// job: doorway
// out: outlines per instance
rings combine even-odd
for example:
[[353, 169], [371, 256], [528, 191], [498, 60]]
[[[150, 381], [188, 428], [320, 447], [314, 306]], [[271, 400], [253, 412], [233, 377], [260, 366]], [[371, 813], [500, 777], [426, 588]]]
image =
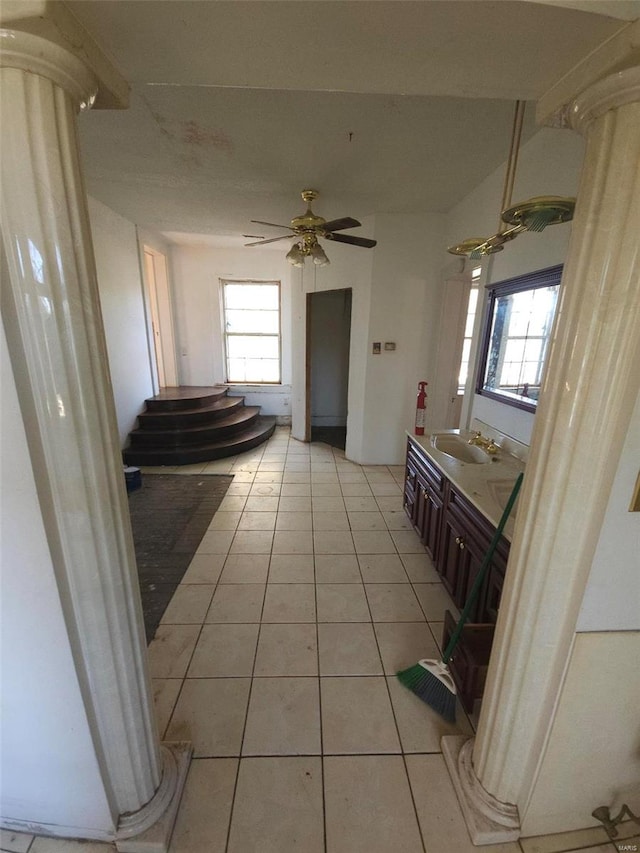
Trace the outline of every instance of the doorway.
[[172, 312], [168, 278], [166, 256], [144, 245], [143, 249], [145, 290], [151, 323], [152, 352], [155, 357], [155, 371], [154, 382], [157, 386], [155, 390], [178, 385]]
[[352, 298], [352, 288], [310, 293], [307, 297], [307, 419], [306, 440], [319, 441], [344, 449], [346, 441]]

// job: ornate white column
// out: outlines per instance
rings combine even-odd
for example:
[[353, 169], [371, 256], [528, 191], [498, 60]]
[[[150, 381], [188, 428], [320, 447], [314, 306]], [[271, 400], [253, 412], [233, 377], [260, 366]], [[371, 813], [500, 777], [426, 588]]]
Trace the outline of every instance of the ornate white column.
[[586, 152], [544, 389], [538, 409], [488, 677], [477, 736], [462, 745], [459, 739], [443, 739], [443, 749], [475, 844], [512, 840], [519, 836], [518, 810], [526, 810], [549, 732], [609, 494], [640, 383], [640, 66], [607, 77], [577, 97], [565, 110], [571, 125], [586, 135]]
[[62, 47], [33, 34], [4, 29], [0, 31], [1, 64], [0, 81], [3, 115], [0, 140], [2, 148], [2, 312], [47, 536], [75, 664], [103, 780], [117, 832], [119, 850], [140, 850], [136, 836], [147, 833], [145, 850], [164, 851], [163, 829], [179, 803], [178, 777], [183, 776], [190, 754], [187, 744], [160, 747], [154, 721], [139, 592], [110, 379], [98, 295], [85, 192], [81, 173], [75, 124], [77, 109], [91, 105], [98, 83], [85, 64]]

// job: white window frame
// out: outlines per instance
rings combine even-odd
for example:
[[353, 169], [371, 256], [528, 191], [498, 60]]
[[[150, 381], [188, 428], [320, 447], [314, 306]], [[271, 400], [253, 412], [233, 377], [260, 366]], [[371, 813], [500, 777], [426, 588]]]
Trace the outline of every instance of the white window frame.
[[[258, 385], [273, 386], [282, 384], [282, 286], [280, 280], [241, 279], [219, 278], [220, 288], [221, 311], [225, 383], [229, 385]], [[227, 331], [226, 309], [226, 285], [250, 285], [255, 286], [259, 285], [278, 286], [278, 333], [246, 332], [231, 333]], [[278, 343], [278, 379], [273, 381], [233, 380], [229, 378], [229, 358], [227, 341], [230, 337], [239, 336], [273, 337], [277, 335]]]

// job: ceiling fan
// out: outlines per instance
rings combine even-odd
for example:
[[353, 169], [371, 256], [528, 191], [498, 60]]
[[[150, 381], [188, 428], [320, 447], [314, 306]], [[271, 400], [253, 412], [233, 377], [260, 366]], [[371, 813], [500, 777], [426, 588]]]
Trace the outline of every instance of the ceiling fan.
[[296, 241], [285, 257], [294, 266], [303, 267], [306, 257], [311, 257], [315, 264], [321, 266], [328, 264], [329, 260], [317, 238], [321, 238], [367, 248], [376, 246], [376, 240], [350, 235], [340, 234], [336, 232], [361, 226], [360, 222], [350, 217], [345, 217], [328, 221], [312, 212], [310, 205], [319, 195], [318, 191], [306, 188], [301, 194], [303, 200], [307, 205], [307, 210], [303, 215], [293, 218], [288, 226], [251, 219], [252, 223], [287, 229], [293, 232], [269, 239], [262, 239], [244, 245], [249, 246], [262, 245], [280, 240], [294, 238]]

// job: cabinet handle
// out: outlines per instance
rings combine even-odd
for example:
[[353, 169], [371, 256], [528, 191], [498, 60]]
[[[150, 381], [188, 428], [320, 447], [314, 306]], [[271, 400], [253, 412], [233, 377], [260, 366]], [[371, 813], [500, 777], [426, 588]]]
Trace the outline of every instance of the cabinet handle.
[[465, 549], [465, 545], [464, 540], [462, 537], [456, 537], [455, 541], [458, 546], [459, 546], [460, 550], [464, 550]]
[[423, 489], [422, 492], [423, 497], [426, 501], [427, 497], [427, 493], [428, 494], [426, 489]]

